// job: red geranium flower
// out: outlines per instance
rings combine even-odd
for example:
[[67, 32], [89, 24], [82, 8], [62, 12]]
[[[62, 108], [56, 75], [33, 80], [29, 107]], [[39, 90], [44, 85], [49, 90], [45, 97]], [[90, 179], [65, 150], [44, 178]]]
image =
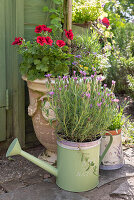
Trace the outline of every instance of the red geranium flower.
[[62, 40], [57, 40], [56, 43], [59, 47], [62, 47], [66, 45], [64, 41]]
[[36, 26], [35, 31], [37, 33], [41, 33], [42, 31], [42, 26], [40, 25], [38, 26]]
[[52, 32], [52, 28], [47, 28], [48, 33], [49, 32]]
[[53, 42], [53, 40], [48, 36], [43, 38], [45, 39], [45, 44], [50, 45], [51, 46]]
[[19, 38], [15, 37], [15, 41], [11, 44], [13, 45], [17, 45], [15, 44], [20, 45], [21, 45], [23, 40], [23, 38], [21, 37], [17, 37]]
[[39, 43], [42, 47], [44, 45], [45, 41], [45, 37], [39, 36], [37, 36], [37, 43]]
[[101, 21], [104, 26], [106, 26], [106, 28], [108, 28], [110, 24], [108, 18], [104, 17]]
[[47, 28], [46, 25], [43, 25], [41, 26], [43, 31]]
[[64, 29], [66, 37], [71, 40], [73, 40], [73, 36], [74, 36], [72, 31], [71, 28], [68, 32], [66, 29]]
[[44, 26], [42, 28], [44, 32], [49, 31], [47, 32], [52, 32], [52, 29], [45, 26], [46, 25], [41, 25]]

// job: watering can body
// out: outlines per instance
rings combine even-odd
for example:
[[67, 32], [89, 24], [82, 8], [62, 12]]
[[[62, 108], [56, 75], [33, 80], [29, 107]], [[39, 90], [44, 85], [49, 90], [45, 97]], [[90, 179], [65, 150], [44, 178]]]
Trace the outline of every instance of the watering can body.
[[[19, 154], [47, 171], [55, 176], [56, 176], [56, 184], [61, 188], [68, 191], [77, 192], [81, 192], [90, 190], [94, 188], [98, 185], [99, 181], [99, 165], [102, 159], [106, 153], [109, 147], [109, 146], [106, 148], [100, 160], [100, 157], [99, 159], [100, 149], [100, 139], [97, 140], [92, 142], [82, 143], [71, 142], [58, 138], [57, 141], [57, 169], [46, 162], [39, 159], [27, 153], [22, 150], [19, 144], [18, 139], [15, 139], [10, 146], [7, 152], [6, 157]], [[112, 137], [111, 137], [109, 145], [112, 143]]]

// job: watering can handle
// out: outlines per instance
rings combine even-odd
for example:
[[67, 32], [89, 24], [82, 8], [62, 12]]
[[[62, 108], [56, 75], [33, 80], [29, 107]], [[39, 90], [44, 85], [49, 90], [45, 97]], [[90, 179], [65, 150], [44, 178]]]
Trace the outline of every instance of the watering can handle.
[[108, 133], [110, 134], [110, 140], [107, 146], [104, 151], [100, 157], [99, 164], [101, 164], [101, 162], [109, 149], [113, 141], [113, 137], [112, 134]]

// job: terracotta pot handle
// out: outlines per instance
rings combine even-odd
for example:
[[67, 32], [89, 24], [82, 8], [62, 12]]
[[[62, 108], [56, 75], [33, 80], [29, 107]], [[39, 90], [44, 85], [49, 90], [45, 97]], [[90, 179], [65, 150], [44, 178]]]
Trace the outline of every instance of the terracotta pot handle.
[[35, 104], [30, 104], [28, 107], [28, 115], [32, 117], [32, 116], [36, 113], [38, 105], [37, 98], [34, 103]]

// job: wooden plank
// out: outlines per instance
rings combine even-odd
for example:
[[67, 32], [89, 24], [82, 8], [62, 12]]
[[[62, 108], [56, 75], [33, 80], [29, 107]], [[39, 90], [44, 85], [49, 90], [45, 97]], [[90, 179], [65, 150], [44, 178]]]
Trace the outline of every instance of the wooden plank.
[[12, 79], [13, 69], [14, 65], [12, 61], [12, 52], [14, 48], [12, 45], [11, 45], [14, 40], [13, 31], [12, 32], [13, 19], [12, 15], [13, 15], [12, 5], [12, 1], [10, 0], [5, 0], [5, 22], [6, 30], [5, 34], [6, 38], [5, 42], [6, 48], [6, 70], [7, 68], [6, 77], [6, 83], [9, 94], [9, 109], [7, 111], [7, 122], [6, 126], [7, 132], [7, 138], [8, 138], [12, 137], [13, 133], [13, 117], [12, 100], [12, 91], [13, 93], [12, 87], [13, 77]]
[[4, 14], [5, 8], [5, 2], [6, 1], [2, 0], [0, 2], [0, 34], [0, 141], [2, 141], [6, 139], [6, 111], [4, 107], [6, 102], [6, 71], [5, 54], [5, 12]]
[[[14, 65], [13, 72], [13, 77], [12, 75], [13, 81], [13, 123], [14, 137], [17, 137], [19, 140], [22, 146], [23, 148], [25, 144], [25, 110], [24, 95], [25, 97], [24, 90], [24, 83], [21, 78], [20, 72], [19, 71], [18, 60], [19, 58], [15, 49], [14, 48], [13, 56], [13, 60], [12, 60]], [[24, 0], [14, 0], [12, 1], [13, 17], [13, 35], [19, 37], [19, 36], [23, 37], [24, 33]]]

